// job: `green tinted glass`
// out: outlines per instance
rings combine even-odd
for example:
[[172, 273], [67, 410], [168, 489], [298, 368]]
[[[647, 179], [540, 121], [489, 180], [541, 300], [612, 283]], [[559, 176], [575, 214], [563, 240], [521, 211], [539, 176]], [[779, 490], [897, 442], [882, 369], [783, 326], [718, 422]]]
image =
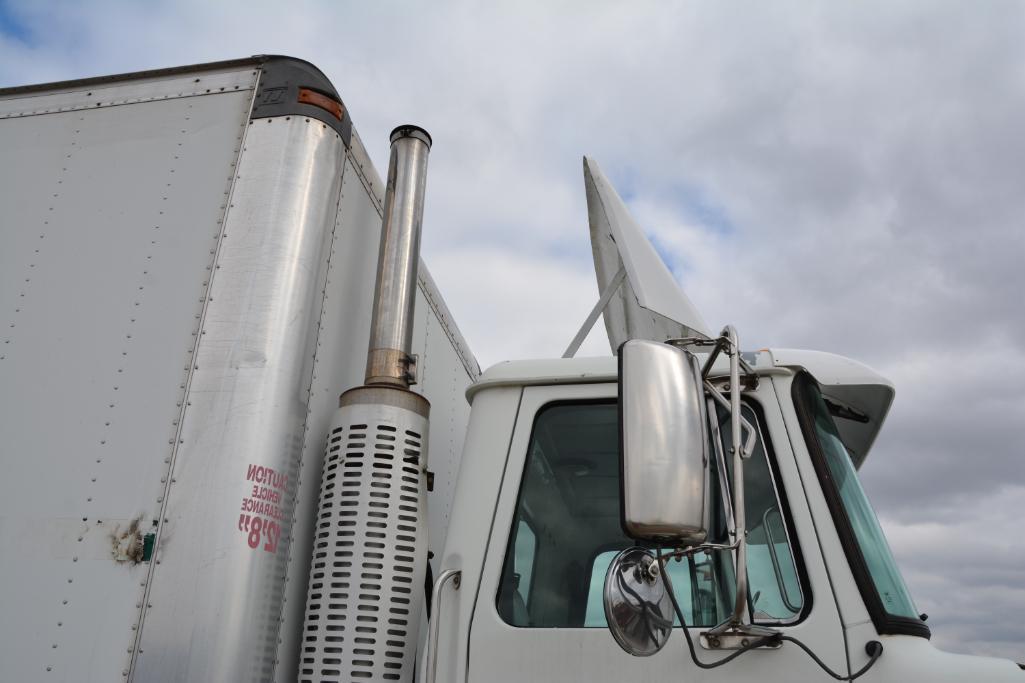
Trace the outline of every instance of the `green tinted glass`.
[[844, 446], [832, 417], [817, 387], [812, 382], [808, 382], [801, 393], [813, 420], [815, 434], [853, 532], [858, 549], [863, 557], [884, 609], [891, 615], [918, 619], [918, 613], [902, 578], [877, 518], [862, 488], [852, 461]]
[[[791, 622], [798, 618], [804, 606], [804, 599], [796, 565], [795, 554], [791, 547], [780, 509], [780, 502], [764, 443], [760, 433], [752, 451], [744, 466], [745, 514], [748, 534], [747, 559], [752, 618], [755, 622]], [[724, 452], [728, 454], [732, 446], [729, 412], [717, 405], [718, 432], [721, 438]], [[745, 403], [742, 407], [742, 415], [757, 431], [762, 429], [754, 408]], [[728, 475], [727, 482], [732, 485], [732, 457], [725, 457]]]
[[[616, 403], [551, 404], [536, 415], [496, 602], [499, 614], [509, 625], [538, 628], [571, 627], [605, 627], [603, 588], [608, 565], [618, 552], [636, 543], [622, 532], [620, 520], [619, 424]], [[770, 623], [793, 620], [804, 602], [763, 445], [759, 441], [746, 485], [754, 504], [749, 511], [759, 521], [750, 528], [749, 564], [755, 620]], [[697, 554], [681, 561], [670, 561], [668, 567], [680, 606], [689, 625], [710, 627], [727, 618], [735, 603], [733, 555], [729, 550]], [[721, 495], [724, 490], [717, 467], [711, 468], [710, 542], [728, 543], [728, 515]], [[755, 414], [747, 408], [744, 414], [757, 425]]]

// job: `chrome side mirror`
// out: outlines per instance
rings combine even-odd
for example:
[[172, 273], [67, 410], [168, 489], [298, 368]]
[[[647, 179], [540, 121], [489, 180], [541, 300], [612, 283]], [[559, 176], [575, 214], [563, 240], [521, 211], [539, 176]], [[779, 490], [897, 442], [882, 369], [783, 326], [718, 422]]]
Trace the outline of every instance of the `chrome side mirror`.
[[620, 347], [619, 397], [622, 526], [629, 537], [670, 547], [695, 546], [705, 541], [708, 528], [709, 472], [708, 433], [703, 380], [700, 366], [694, 355], [683, 349], [646, 340], [630, 340]]

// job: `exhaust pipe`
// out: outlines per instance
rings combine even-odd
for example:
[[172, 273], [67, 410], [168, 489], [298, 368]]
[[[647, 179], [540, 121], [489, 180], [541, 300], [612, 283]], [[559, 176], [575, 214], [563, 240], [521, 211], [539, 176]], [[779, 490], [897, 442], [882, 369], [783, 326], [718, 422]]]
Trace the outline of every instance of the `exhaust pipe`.
[[412, 683], [423, 602], [427, 559], [427, 444], [430, 402], [408, 389], [415, 379], [415, 364], [411, 355], [413, 321], [427, 162], [432, 138], [416, 126], [402, 126], [393, 130], [365, 384], [342, 394], [330, 427], [320, 493], [299, 669], [299, 682], [361, 679]]
[[369, 349], [365, 379], [367, 385], [385, 384], [408, 388], [415, 380], [415, 366], [411, 356], [414, 306], [418, 272], [421, 228], [425, 193], [427, 160], [432, 140], [427, 132], [417, 126], [401, 126], [391, 133], [391, 147]]

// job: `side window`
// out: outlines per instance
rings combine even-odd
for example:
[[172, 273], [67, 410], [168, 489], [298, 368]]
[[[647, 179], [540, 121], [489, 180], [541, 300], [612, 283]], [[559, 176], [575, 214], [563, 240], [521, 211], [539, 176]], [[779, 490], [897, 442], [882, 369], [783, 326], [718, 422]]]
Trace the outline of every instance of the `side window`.
[[[725, 589], [733, 585], [733, 570], [729, 555], [719, 552], [718, 557], [705, 553], [700, 553], [685, 559], [671, 561], [666, 565], [677, 596], [677, 600], [689, 626], [713, 626], [723, 621], [731, 612], [734, 602], [733, 594], [726, 595]], [[607, 623], [604, 611], [603, 597], [604, 583], [609, 565], [620, 550], [610, 550], [602, 553], [596, 557], [592, 567], [584, 627], [605, 627]], [[674, 622], [679, 625], [678, 617]]]
[[[553, 405], [543, 408], [535, 418], [497, 598], [497, 607], [502, 619], [513, 626], [538, 627], [584, 626], [592, 558], [606, 550], [619, 549], [633, 544], [620, 530], [619, 511], [618, 414], [615, 402]], [[523, 540], [525, 527], [533, 538], [533, 552], [526, 551], [530, 544]]]
[[536, 536], [526, 520], [521, 519], [516, 529], [516, 535], [514, 541], [514, 579], [516, 586], [516, 592], [518, 597], [514, 597], [515, 603], [526, 610], [530, 600], [530, 588], [537, 545]]
[[[748, 533], [748, 572], [752, 621], [766, 623], [786, 623], [798, 619], [805, 603], [797, 569], [796, 554], [791, 545], [781, 509], [781, 501], [766, 451], [763, 436], [760, 432], [754, 451], [744, 465], [745, 493], [745, 514]], [[717, 424], [713, 425], [713, 432], [718, 432], [721, 452], [728, 453], [732, 445], [729, 413], [717, 405]], [[743, 417], [760, 431], [761, 425], [755, 410], [749, 404], [743, 404], [742, 411]], [[728, 482], [732, 482], [732, 458], [726, 458]]]
[[[512, 626], [540, 628], [606, 626], [602, 592], [608, 565], [619, 551], [636, 543], [622, 532], [620, 521], [619, 427], [616, 403], [552, 404], [539, 411], [535, 420], [496, 602], [501, 619]], [[749, 537], [749, 570], [754, 621], [773, 623], [792, 621], [799, 615], [804, 600], [762, 441], [745, 467]], [[732, 611], [735, 587], [733, 557], [729, 551], [715, 551], [668, 563], [679, 602], [689, 625], [709, 627], [720, 623]], [[722, 472], [712, 467], [710, 540], [721, 543], [729, 542], [728, 490]], [[722, 453], [721, 437], [714, 429], [723, 417], [712, 411], [714, 447]], [[745, 406], [746, 419], [757, 425], [754, 411]]]

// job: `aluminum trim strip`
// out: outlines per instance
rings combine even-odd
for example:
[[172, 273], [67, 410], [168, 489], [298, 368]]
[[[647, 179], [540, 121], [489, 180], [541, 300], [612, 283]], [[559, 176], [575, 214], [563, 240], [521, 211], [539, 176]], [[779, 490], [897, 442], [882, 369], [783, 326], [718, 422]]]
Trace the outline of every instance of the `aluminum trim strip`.
[[250, 70], [174, 77], [148, 81], [132, 81], [81, 89], [16, 96], [0, 100], [0, 119], [21, 117], [126, 105], [187, 97], [215, 95], [231, 92], [254, 90], [260, 70]]

